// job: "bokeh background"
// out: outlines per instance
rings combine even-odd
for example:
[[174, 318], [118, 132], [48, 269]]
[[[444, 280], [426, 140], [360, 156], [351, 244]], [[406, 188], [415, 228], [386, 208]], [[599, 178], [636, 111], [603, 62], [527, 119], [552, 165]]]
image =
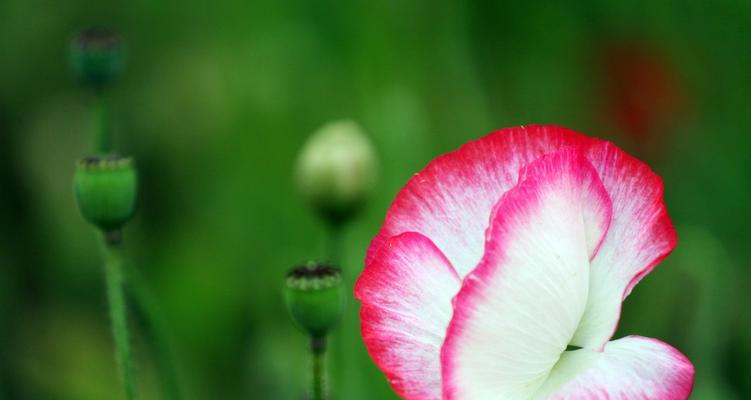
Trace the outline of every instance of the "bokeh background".
[[[535, 123], [561, 125], [611, 140], [647, 162], [665, 179], [667, 204], [680, 235], [677, 250], [636, 288], [627, 301], [616, 337], [634, 333], [663, 339], [680, 349], [697, 365], [695, 399], [751, 399], [751, 270], [751, 137], [751, 3], [744, 1], [648, 1], [514, 2], [270, 0], [214, 2], [1, 0], [0, 5], [0, 399], [121, 399], [112, 350], [100, 259], [93, 230], [78, 215], [70, 187], [75, 160], [90, 149], [93, 95], [69, 77], [67, 43], [76, 30], [92, 25], [116, 28], [127, 41], [127, 70], [111, 94], [113, 127], [120, 150], [136, 157], [142, 180], [139, 213], [125, 232], [127, 263], [140, 269], [160, 304], [186, 399], [301, 399], [306, 382], [307, 343], [288, 321], [279, 291], [286, 271], [295, 264], [325, 257], [326, 230], [298, 195], [292, 177], [296, 155], [308, 135], [326, 121], [347, 117], [362, 123], [376, 145], [382, 166], [377, 190], [362, 216], [345, 230], [344, 266], [351, 278], [362, 267], [365, 250], [399, 187], [432, 158], [497, 128]], [[356, 336], [356, 304], [351, 304], [341, 335], [353, 335], [352, 357], [360, 361], [339, 384], [339, 399], [387, 399], [395, 397]], [[138, 372], [144, 399], [159, 399], [159, 378], [140, 323], [133, 321]]]

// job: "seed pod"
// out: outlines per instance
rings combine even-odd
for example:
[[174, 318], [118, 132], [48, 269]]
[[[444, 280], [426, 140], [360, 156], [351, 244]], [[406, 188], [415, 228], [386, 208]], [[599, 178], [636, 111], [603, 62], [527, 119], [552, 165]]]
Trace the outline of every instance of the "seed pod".
[[372, 144], [360, 126], [353, 122], [344, 120], [330, 123], [313, 133], [304, 146], [298, 159], [297, 172], [297, 182], [300, 190], [314, 209], [330, 223], [335, 224], [345, 221], [353, 216], [363, 205], [374, 189], [377, 175], [377, 160]]
[[100, 28], [89, 28], [82, 31], [72, 39], [70, 47], [70, 60], [72, 69], [77, 78], [87, 85], [99, 90], [108, 85], [118, 78], [124, 68], [124, 60], [122, 40], [117, 34], [109, 30]]
[[284, 293], [285, 301], [289, 312], [296, 325], [314, 338], [321, 338], [326, 336], [336, 325], [340, 319], [344, 309], [346, 301], [341, 273], [339, 269], [327, 265], [317, 264], [308, 264], [296, 268], [288, 273]]
[[107, 156], [105, 157], [89, 157], [82, 159], [78, 162], [74, 180], [74, 192], [81, 213], [86, 220], [106, 232], [119, 230], [134, 215], [137, 190], [137, 178], [132, 159], [115, 156]]

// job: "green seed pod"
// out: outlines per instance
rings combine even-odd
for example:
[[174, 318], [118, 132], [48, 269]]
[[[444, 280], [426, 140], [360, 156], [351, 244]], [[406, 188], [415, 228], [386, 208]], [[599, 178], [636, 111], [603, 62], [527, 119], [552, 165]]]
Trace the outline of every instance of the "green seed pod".
[[74, 180], [74, 192], [80, 210], [85, 219], [106, 232], [119, 230], [134, 215], [137, 190], [137, 178], [132, 159], [113, 156], [104, 157], [89, 157], [82, 159], [78, 162]]
[[304, 146], [299, 156], [297, 168], [297, 182], [301, 192], [316, 211], [332, 224], [338, 224], [352, 217], [362, 207], [374, 188], [376, 182], [378, 165], [374, 149], [369, 139], [359, 125], [351, 121], [346, 120], [329, 123], [313, 133]]
[[309, 264], [296, 268], [288, 273], [284, 293], [285, 301], [289, 312], [296, 325], [314, 338], [324, 338], [338, 322], [343, 314], [346, 301], [341, 273], [339, 269], [327, 265], [313, 264]]
[[124, 67], [124, 60], [122, 40], [116, 33], [103, 28], [89, 28], [82, 31], [72, 39], [70, 47], [70, 60], [72, 69], [77, 78], [86, 84], [99, 90], [111, 83], [118, 78]]

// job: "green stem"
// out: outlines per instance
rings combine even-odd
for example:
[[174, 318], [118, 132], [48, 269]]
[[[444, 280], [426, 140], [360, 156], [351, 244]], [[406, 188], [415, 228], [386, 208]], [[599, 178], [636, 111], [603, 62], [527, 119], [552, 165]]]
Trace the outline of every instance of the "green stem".
[[[332, 389], [336, 396], [342, 396], [342, 391], [343, 381], [342, 377], [348, 364], [346, 349], [347, 345], [346, 337], [348, 333], [341, 324], [332, 335], [332, 350], [333, 352], [331, 361], [332, 373]], [[327, 225], [327, 256], [330, 263], [335, 266], [341, 268], [346, 285], [349, 280], [349, 271], [341, 265], [341, 254], [343, 231], [343, 224], [334, 222]], [[345, 309], [345, 315], [349, 310]]]
[[111, 152], [113, 148], [110, 125], [110, 113], [108, 100], [104, 92], [98, 91], [96, 94], [96, 102], [94, 116], [95, 120], [94, 127], [95, 152], [101, 154], [107, 154]]
[[[359, 397], [362, 382], [358, 363], [359, 345], [359, 321], [357, 307], [346, 306], [341, 321], [337, 329], [332, 333], [332, 357], [331, 361], [332, 367], [332, 390], [338, 398], [355, 398]], [[343, 255], [343, 242], [346, 225], [346, 221], [342, 221], [328, 225], [328, 256], [331, 263], [341, 268], [345, 284], [349, 293], [354, 290], [353, 283], [356, 279], [357, 270], [346, 265]]]
[[344, 270], [343, 266], [341, 265], [342, 261], [342, 252], [343, 230], [344, 225], [340, 223], [334, 223], [328, 226], [329, 231], [328, 240], [328, 256], [330, 263]]
[[173, 356], [162, 321], [163, 321], [161, 311], [153, 294], [149, 289], [139, 271], [132, 267], [126, 268], [126, 288], [139, 321], [142, 325], [154, 356], [155, 364], [162, 382], [162, 395], [164, 399], [178, 400], [182, 398], [179, 387], [177, 374], [173, 361]]
[[104, 239], [105, 243], [104, 248], [106, 258], [105, 265], [105, 274], [112, 329], [115, 345], [115, 356], [119, 368], [120, 378], [125, 390], [126, 399], [133, 400], [137, 398], [137, 392], [135, 384], [127, 323], [126, 307], [123, 289], [123, 274], [122, 270], [123, 260], [119, 240], [115, 240], [108, 234]]
[[326, 384], [326, 368], [325, 364], [326, 344], [326, 337], [321, 338], [311, 338], [312, 368], [311, 395], [311, 400], [324, 400], [328, 399], [328, 396]]

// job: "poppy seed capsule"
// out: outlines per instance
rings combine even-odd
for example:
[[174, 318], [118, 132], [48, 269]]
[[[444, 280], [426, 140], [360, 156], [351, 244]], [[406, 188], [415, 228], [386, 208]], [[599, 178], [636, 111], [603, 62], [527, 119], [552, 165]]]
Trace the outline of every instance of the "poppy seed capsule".
[[299, 189], [313, 208], [329, 222], [336, 224], [351, 218], [363, 205], [375, 187], [377, 173], [377, 160], [372, 144], [360, 126], [353, 121], [346, 120], [328, 123], [312, 134], [305, 144], [300, 154], [297, 165], [297, 181]]
[[132, 159], [115, 156], [108, 156], [104, 157], [87, 157], [79, 160], [74, 178], [74, 192], [80, 211], [87, 221], [107, 232], [118, 230], [134, 215], [137, 189], [137, 178]]
[[294, 269], [288, 273], [284, 293], [285, 302], [291, 316], [296, 325], [314, 338], [320, 338], [325, 337], [341, 318], [345, 305], [345, 297], [341, 271], [337, 268], [326, 265], [311, 263]]
[[100, 28], [89, 28], [83, 30], [72, 39], [70, 47], [70, 60], [72, 69], [77, 78], [87, 85], [100, 89], [114, 81], [122, 72], [124, 65], [123, 47], [121, 38], [115, 33], [109, 30]]

